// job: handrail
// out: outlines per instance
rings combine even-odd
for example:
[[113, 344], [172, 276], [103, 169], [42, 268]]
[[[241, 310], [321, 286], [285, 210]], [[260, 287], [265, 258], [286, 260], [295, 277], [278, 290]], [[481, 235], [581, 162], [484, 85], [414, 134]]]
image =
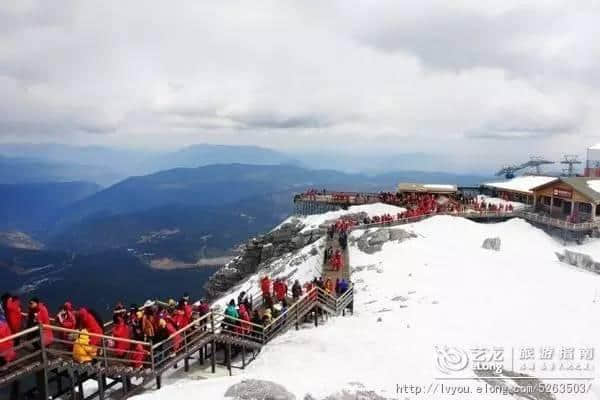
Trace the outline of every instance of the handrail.
[[318, 301], [316, 298], [309, 296], [314, 292], [311, 290], [308, 295], [301, 298], [293, 305], [296, 307], [290, 307], [275, 320], [270, 324], [268, 330], [267, 328], [263, 331], [264, 339], [264, 343], [268, 342], [278, 334], [284, 332], [287, 328], [296, 323], [298, 319], [306, 315]]
[[302, 296], [291, 306], [287, 308], [285, 312], [284, 312], [276, 318], [272, 320], [272, 322], [264, 327], [265, 330], [269, 329], [272, 326], [280, 320], [296, 307], [297, 307], [300, 302], [306, 298], [311, 294], [319, 288], [315, 287], [308, 291]]
[[[35, 336], [15, 346], [15, 350], [40, 342], [40, 349], [29, 352], [6, 364], [9, 368], [16, 365], [34, 365], [33, 361], [48, 354], [60, 357], [74, 355], [69, 348], [77, 343], [77, 338], [81, 335], [100, 339], [97, 343], [88, 345], [97, 350], [90, 357], [99, 361], [98, 367], [105, 368], [122, 365], [129, 366], [139, 364], [136, 368], [143, 367], [156, 377], [178, 359], [174, 356], [184, 357], [211, 337], [223, 335], [223, 338], [229, 335], [239, 339], [253, 342], [262, 347], [276, 336], [286, 331], [311, 311], [315, 305], [320, 304], [339, 315], [352, 299], [352, 285], [349, 290], [337, 298], [318, 287], [314, 287], [304, 293], [288, 308], [266, 326], [222, 314], [218, 314], [212, 311], [193, 321], [170, 335], [167, 339], [155, 344], [147, 342], [59, 327], [48, 324], [40, 324], [0, 340], [1, 343], [34, 333]], [[45, 329], [73, 335], [55, 335], [53, 345], [44, 345], [42, 333]], [[123, 348], [116, 348], [112, 343], [129, 343]], [[142, 354], [143, 358], [136, 360], [131, 357], [136, 354]], [[226, 329], [233, 326], [242, 328], [242, 330]], [[142, 349], [135, 349], [133, 345], [142, 345]], [[207, 324], [210, 318], [212, 324]], [[179, 334], [179, 340], [175, 339]]]
[[154, 350], [155, 349], [160, 346], [189, 329], [189, 328], [197, 325], [202, 321], [209, 318], [212, 314], [212, 312], [210, 312], [199, 318], [194, 320], [187, 325], [181, 328], [162, 341], [151, 346]]
[[[434, 215], [448, 215], [468, 218], [513, 217], [521, 217], [527, 220], [537, 222], [543, 223], [557, 227], [573, 230], [587, 230], [596, 228], [600, 228], [600, 221], [584, 222], [577, 223], [566, 221], [556, 218], [544, 216], [529, 212], [533, 208], [530, 206], [520, 209], [509, 210], [483, 210], [469, 209], [466, 211], [429, 213], [413, 217], [398, 219], [391, 221], [382, 221], [373, 223], [350, 226], [348, 230], [363, 229], [379, 226], [397, 226], [420, 221]], [[349, 204], [356, 203], [365, 204], [372, 200], [381, 201], [379, 194], [367, 193], [343, 192], [328, 192], [325, 194], [321, 193], [309, 194], [303, 193], [295, 196], [295, 200], [310, 201], [319, 201], [327, 203], [342, 203], [342, 202], [334, 197], [337, 195], [345, 196], [343, 204]], [[389, 204], [402, 205], [402, 200], [396, 201], [388, 199], [383, 201]], [[358, 198], [365, 198], [364, 202], [352, 202]]]
[[21, 331], [15, 334], [13, 334], [4, 338], [0, 339], [0, 344], [8, 341], [16, 339], [22, 336], [27, 335], [34, 332], [39, 331], [39, 326], [35, 326]]
[[151, 343], [147, 342], [130, 339], [120, 338], [112, 336], [102, 334], [98, 334], [90, 332], [84, 332], [81, 330], [76, 330], [64, 328], [46, 324], [42, 324], [43, 329], [49, 329], [53, 331], [68, 333], [73, 333], [78, 335], [82, 334], [90, 337], [94, 337], [111, 340], [131, 343], [134, 344], [139, 344], [149, 346], [151, 346]]
[[222, 320], [226, 319], [241, 323], [250, 325], [251, 326], [260, 328], [264, 328], [264, 326], [262, 325], [257, 324], [250, 321], [243, 320], [238, 318], [232, 317], [223, 313], [215, 313], [217, 320]]
[[341, 302], [343, 302], [346, 298], [351, 296], [353, 292], [353, 286], [351, 283], [348, 288], [341, 296], [336, 299], [336, 301]]

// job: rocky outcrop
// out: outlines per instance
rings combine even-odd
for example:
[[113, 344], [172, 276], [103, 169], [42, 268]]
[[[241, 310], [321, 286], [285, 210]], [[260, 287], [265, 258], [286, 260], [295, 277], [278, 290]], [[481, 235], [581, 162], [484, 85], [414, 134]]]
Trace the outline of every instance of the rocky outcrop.
[[246, 277], [255, 273], [270, 262], [288, 253], [296, 251], [316, 241], [325, 234], [326, 230], [320, 228], [302, 232], [305, 226], [300, 219], [291, 219], [289, 222], [266, 234], [258, 236], [248, 241], [242, 249], [241, 254], [215, 273], [204, 286], [206, 295], [210, 301], [223, 295], [231, 288]]
[[482, 248], [492, 250], [499, 251], [501, 247], [501, 239], [498, 237], [494, 238], [489, 238], [485, 239], [482, 245]]
[[249, 379], [251, 380], [245, 380], [230, 387], [229, 387], [225, 393], [225, 398], [231, 398], [234, 400], [295, 400], [296, 397], [281, 385], [270, 381]]
[[[358, 399], [363, 400], [389, 400], [379, 395], [373, 391], [365, 390], [361, 390], [354, 392], [343, 390], [342, 392], [331, 395], [325, 398], [324, 400], [354, 400]], [[307, 400], [310, 398], [306, 398], [303, 400]]]
[[390, 241], [401, 242], [408, 239], [417, 237], [415, 233], [407, 231], [403, 229], [393, 228], [388, 228], [386, 227], [367, 231], [357, 239], [353, 238], [350, 239], [351, 243], [358, 245], [360, 250], [368, 254], [372, 254], [381, 250], [384, 243]]
[[595, 262], [592, 257], [586, 254], [576, 252], [565, 249], [563, 254], [555, 253], [560, 261], [568, 264], [600, 274], [600, 262]]

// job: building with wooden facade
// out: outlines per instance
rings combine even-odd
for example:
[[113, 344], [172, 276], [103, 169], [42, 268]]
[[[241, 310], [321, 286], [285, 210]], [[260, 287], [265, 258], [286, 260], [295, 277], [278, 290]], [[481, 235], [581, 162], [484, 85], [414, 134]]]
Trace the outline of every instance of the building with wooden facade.
[[600, 220], [600, 178], [580, 177], [562, 177], [533, 188], [535, 211], [544, 213], [555, 218], [567, 219], [573, 222], [585, 222], [589, 221]]

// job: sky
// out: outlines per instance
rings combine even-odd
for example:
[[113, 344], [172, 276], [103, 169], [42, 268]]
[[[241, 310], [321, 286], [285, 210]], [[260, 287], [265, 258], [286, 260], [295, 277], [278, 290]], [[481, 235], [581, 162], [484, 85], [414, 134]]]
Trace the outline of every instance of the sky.
[[600, 4], [596, 1], [399, 1], [395, 0], [359, 1], [229, 1], [52, 1], [22, 0], [0, 4], [0, 142], [49, 142], [163, 149], [201, 143], [258, 145], [277, 149], [332, 154], [422, 153], [448, 156], [469, 164], [499, 163], [505, 160], [525, 161], [532, 154], [556, 159], [565, 153], [584, 154], [586, 147], [600, 141], [600, 23]]

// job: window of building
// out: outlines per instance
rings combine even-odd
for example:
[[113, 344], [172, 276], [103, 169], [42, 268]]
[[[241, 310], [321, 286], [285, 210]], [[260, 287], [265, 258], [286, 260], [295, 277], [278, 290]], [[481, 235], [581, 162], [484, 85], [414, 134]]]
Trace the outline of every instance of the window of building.
[[556, 198], [555, 197], [553, 203], [554, 207], [562, 207], [563, 202], [562, 199]]

